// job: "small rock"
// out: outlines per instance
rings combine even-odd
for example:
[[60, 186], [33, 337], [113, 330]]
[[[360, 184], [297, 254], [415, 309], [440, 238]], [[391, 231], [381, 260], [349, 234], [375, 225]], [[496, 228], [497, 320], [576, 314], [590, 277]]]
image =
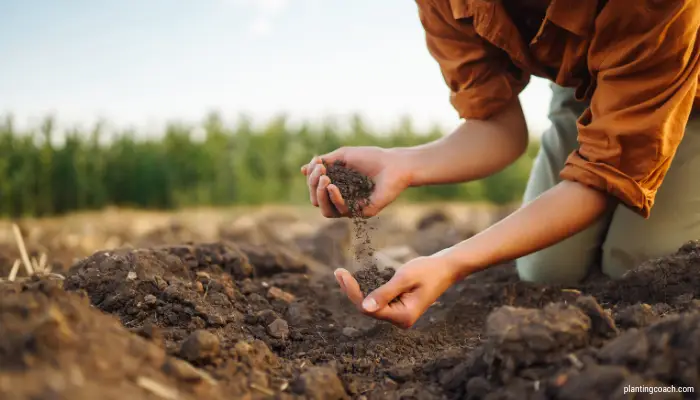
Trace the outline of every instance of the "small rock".
[[346, 327], [342, 329], [342, 334], [347, 337], [351, 338], [355, 338], [359, 336], [361, 332], [357, 329], [352, 327]]
[[335, 371], [327, 367], [311, 367], [292, 383], [292, 390], [298, 394], [303, 394], [307, 398], [315, 400], [344, 400], [349, 398], [342, 384]]
[[286, 338], [289, 334], [289, 329], [287, 321], [280, 318], [276, 318], [272, 323], [267, 326], [267, 330], [270, 336], [280, 339]]
[[270, 287], [267, 293], [268, 298], [280, 300], [286, 303], [290, 303], [295, 300], [295, 296], [276, 287]]
[[213, 314], [207, 316], [207, 323], [212, 326], [217, 327], [224, 326], [226, 323], [226, 319], [223, 317], [219, 315], [213, 315]]
[[400, 382], [404, 382], [408, 380], [413, 377], [414, 373], [413, 372], [413, 367], [410, 365], [398, 365], [393, 368], [387, 372], [388, 376], [394, 380]]
[[180, 356], [185, 359], [191, 362], [207, 360], [211, 359], [218, 355], [220, 350], [220, 345], [218, 337], [208, 331], [202, 330], [197, 330], [190, 335], [183, 343], [180, 350]]
[[129, 271], [127, 275], [127, 280], [132, 280], [132, 281], [136, 279], [137, 277], [137, 276], [136, 272], [132, 271]]
[[144, 297], [144, 300], [145, 304], [152, 305], [156, 303], [157, 301], [157, 299], [155, 295], [149, 294]]
[[281, 318], [280, 317], [274, 310], [269, 309], [265, 309], [255, 314], [255, 317], [259, 323], [266, 325], [270, 324], [277, 319]]

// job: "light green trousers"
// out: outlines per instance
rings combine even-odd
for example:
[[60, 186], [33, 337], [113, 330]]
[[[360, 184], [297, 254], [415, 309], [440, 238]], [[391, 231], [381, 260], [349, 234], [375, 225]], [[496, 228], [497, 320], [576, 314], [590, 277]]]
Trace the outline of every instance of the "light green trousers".
[[[687, 125], [685, 134], [672, 164], [659, 190], [649, 219], [645, 219], [622, 205], [617, 206], [589, 228], [555, 245], [517, 260], [517, 269], [522, 280], [546, 283], [573, 284], [584, 278], [592, 267], [599, 266], [606, 275], [615, 278], [644, 261], [672, 253], [689, 240], [700, 239], [700, 118], [693, 116]], [[588, 105], [574, 100], [574, 90], [552, 85], [553, 94], [549, 115], [552, 125], [542, 136], [540, 151], [535, 161], [523, 200], [529, 202], [561, 181], [558, 174], [564, 166], [567, 156], [578, 147], [576, 121]]]

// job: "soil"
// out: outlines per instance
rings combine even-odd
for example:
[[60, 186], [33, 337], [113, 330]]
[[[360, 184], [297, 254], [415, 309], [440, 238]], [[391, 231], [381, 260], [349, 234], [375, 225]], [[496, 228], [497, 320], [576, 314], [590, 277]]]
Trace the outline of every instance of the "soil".
[[362, 209], [368, 205], [370, 197], [374, 189], [374, 182], [368, 177], [346, 166], [342, 161], [338, 160], [331, 164], [324, 163], [326, 170], [326, 174], [334, 185], [337, 186], [343, 198], [348, 204], [349, 211], [353, 217], [362, 217]]
[[0, 283], [0, 399], [88, 399], [99, 398], [170, 399], [206, 398], [211, 399], [544, 399], [623, 398], [624, 386], [657, 385], [693, 386], [696, 393], [666, 393], [666, 398], [696, 398], [700, 382], [700, 244], [691, 242], [672, 255], [645, 263], [615, 282], [595, 279], [575, 287], [540, 286], [519, 281], [512, 265], [498, 266], [473, 275], [446, 292], [409, 331], [361, 315], [339, 290], [331, 272], [289, 249], [240, 243], [221, 242], [103, 251], [76, 262], [66, 273], [64, 281], [40, 277]]
[[[375, 187], [374, 182], [368, 177], [348, 167], [341, 161], [337, 161], [332, 164], [326, 164], [326, 173], [332, 183], [337, 186], [341, 194], [348, 204], [354, 228], [355, 248], [354, 246], [355, 259], [361, 266], [354, 276], [360, 285], [361, 291], [365, 295], [388, 281], [379, 271], [373, 257], [376, 250], [372, 243], [371, 227], [363, 214], [363, 208], [370, 204], [370, 199]], [[394, 274], [392, 269], [389, 277]]]
[[[339, 290], [330, 271], [345, 260], [342, 251], [346, 229], [340, 223], [317, 231], [307, 258], [296, 247], [240, 236], [234, 241], [156, 246], [166, 234], [152, 233], [140, 239], [143, 248], [100, 251], [73, 264], [62, 281], [55, 276], [0, 283], [0, 399], [76, 399], [109, 398], [184, 399], [194, 398], [427, 399], [536, 399], [623, 398], [623, 387], [667, 385], [700, 387], [700, 242], [688, 242], [675, 254], [647, 262], [614, 282], [595, 277], [576, 287], [539, 286], [519, 281], [512, 265], [497, 266], [467, 278], [440, 298], [411, 329], [405, 331], [359, 314]], [[358, 256], [364, 267], [354, 274], [365, 295], [390, 279], [395, 270], [381, 269], [373, 262], [368, 220], [354, 212], [355, 233], [361, 244]], [[418, 222], [419, 232], [411, 247], [420, 254], [433, 252], [470, 233], [457, 231], [445, 214], [435, 213]], [[354, 204], [366, 204], [373, 188], [371, 181], [339, 165], [328, 166], [329, 177]], [[697, 398], [693, 393], [666, 393], [664, 398]]]
[[366, 296], [374, 290], [388, 282], [396, 272], [393, 268], [387, 268], [381, 271], [380, 271], [376, 265], [373, 265], [367, 268], [364, 268], [354, 273], [353, 276], [357, 281], [363, 296]]

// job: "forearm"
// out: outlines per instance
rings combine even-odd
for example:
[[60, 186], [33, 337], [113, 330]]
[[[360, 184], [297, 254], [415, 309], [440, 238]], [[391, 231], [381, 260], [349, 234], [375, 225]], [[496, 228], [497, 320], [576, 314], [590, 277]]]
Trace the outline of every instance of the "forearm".
[[449, 265], [454, 266], [456, 279], [460, 279], [474, 272], [506, 261], [513, 260], [553, 245], [585, 229], [602, 216], [613, 203], [608, 195], [575, 182], [564, 181], [501, 221], [471, 238], [441, 252], [435, 255], [447, 259]]
[[527, 128], [521, 106], [517, 98], [502, 111], [488, 120], [467, 120], [448, 136], [424, 145], [407, 148], [391, 149], [408, 165], [411, 172], [411, 186], [417, 186], [463, 182], [481, 179], [496, 173], [509, 165], [522, 155], [527, 148], [528, 138]]

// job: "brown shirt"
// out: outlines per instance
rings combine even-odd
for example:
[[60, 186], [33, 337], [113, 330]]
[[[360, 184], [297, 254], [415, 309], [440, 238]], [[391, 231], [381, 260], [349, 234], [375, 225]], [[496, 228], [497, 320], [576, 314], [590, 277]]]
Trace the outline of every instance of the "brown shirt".
[[700, 109], [700, 0], [552, 0], [548, 7], [515, 9], [524, 0], [416, 0], [429, 51], [438, 63], [451, 93], [451, 102], [462, 118], [486, 119], [500, 110], [523, 90], [532, 75], [546, 78], [562, 86], [575, 88], [577, 100], [591, 100], [591, 105], [578, 120], [579, 148], [569, 156], [560, 176], [609, 193], [646, 218], [650, 213], [658, 189], [663, 180], [682, 137], [694, 103]]

